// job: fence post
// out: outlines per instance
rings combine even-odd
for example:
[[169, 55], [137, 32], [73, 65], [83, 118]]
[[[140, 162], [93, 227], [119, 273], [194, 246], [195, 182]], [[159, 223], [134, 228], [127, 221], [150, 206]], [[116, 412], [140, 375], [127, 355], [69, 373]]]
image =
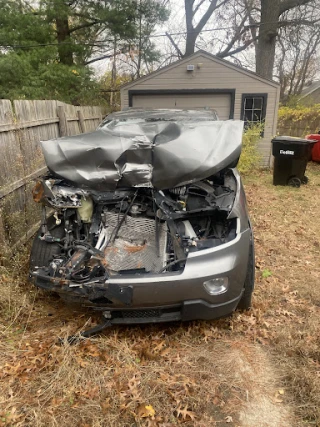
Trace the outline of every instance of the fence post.
[[85, 122], [83, 114], [81, 110], [78, 110], [77, 112], [78, 114], [80, 129], [83, 134], [84, 132], [85, 134], [86, 130]]
[[66, 115], [64, 107], [60, 105], [60, 106], [57, 107], [57, 112], [59, 120], [59, 129], [60, 137], [66, 136], [68, 135], [67, 122]]

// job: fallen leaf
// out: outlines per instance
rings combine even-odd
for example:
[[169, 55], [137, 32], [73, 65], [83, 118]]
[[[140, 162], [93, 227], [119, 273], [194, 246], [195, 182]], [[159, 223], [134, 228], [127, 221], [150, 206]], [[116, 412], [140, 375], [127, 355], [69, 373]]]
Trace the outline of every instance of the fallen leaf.
[[214, 405], [218, 405], [220, 402], [220, 400], [216, 395], [213, 399], [213, 403]]
[[195, 420], [196, 416], [196, 413], [190, 410], [189, 410], [187, 406], [183, 407], [181, 407], [179, 406], [176, 411], [178, 419], [181, 415], [181, 417], [183, 420], [187, 420], [188, 418], [192, 420]]
[[138, 406], [137, 412], [137, 416], [140, 418], [144, 418], [153, 417], [155, 416], [155, 411], [151, 404], [149, 405], [142, 404]]

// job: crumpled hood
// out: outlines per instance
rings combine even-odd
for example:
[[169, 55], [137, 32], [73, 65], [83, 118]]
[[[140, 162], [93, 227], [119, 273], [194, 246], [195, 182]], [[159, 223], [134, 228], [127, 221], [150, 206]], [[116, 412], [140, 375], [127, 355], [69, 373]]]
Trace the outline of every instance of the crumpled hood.
[[234, 163], [240, 157], [243, 126], [243, 121], [208, 121], [195, 122], [171, 121], [147, 122], [134, 124], [124, 122], [117, 126], [99, 128], [94, 132], [80, 135], [41, 142], [46, 163], [51, 173], [58, 177], [63, 178], [83, 188], [89, 188], [100, 191], [111, 191], [122, 187], [153, 187], [161, 190], [194, 182], [207, 178]]

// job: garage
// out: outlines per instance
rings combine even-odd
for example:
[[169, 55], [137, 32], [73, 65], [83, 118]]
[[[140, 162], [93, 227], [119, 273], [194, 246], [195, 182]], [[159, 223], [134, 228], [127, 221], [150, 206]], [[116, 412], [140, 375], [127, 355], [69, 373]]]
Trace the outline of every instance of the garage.
[[220, 120], [236, 119], [245, 121], [245, 127], [253, 123], [261, 123], [263, 127], [259, 148], [261, 153], [263, 166], [269, 166], [271, 157], [271, 140], [276, 133], [277, 117], [280, 89], [278, 83], [264, 78], [248, 70], [216, 57], [209, 53], [201, 50], [185, 58], [184, 58], [131, 82], [124, 84], [121, 88], [121, 109], [130, 107], [139, 108], [197, 109], [203, 108], [216, 110]]

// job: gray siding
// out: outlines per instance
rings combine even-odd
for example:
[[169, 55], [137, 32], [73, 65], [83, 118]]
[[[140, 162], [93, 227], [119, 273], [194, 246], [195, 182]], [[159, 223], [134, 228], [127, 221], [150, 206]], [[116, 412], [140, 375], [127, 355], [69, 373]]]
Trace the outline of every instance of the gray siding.
[[[121, 91], [121, 106], [124, 108], [129, 106], [128, 90], [191, 89], [235, 89], [235, 111], [234, 118], [239, 120], [241, 114], [242, 94], [247, 93], [267, 93], [268, 95], [265, 124], [265, 128], [264, 137], [259, 145], [263, 158], [264, 165], [269, 166], [271, 141], [276, 132], [276, 125], [279, 96], [279, 88], [276, 83], [268, 81], [220, 60], [211, 58], [213, 57], [202, 52], [142, 78], [123, 87]], [[194, 72], [187, 72], [186, 67], [189, 63], [195, 66]]]

